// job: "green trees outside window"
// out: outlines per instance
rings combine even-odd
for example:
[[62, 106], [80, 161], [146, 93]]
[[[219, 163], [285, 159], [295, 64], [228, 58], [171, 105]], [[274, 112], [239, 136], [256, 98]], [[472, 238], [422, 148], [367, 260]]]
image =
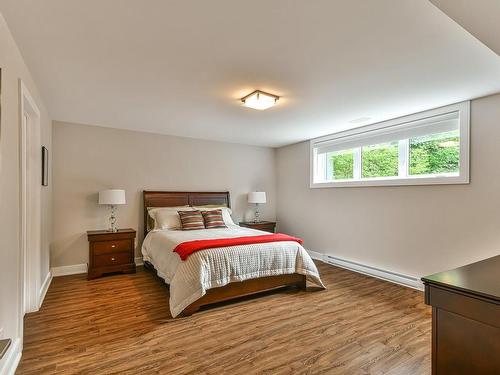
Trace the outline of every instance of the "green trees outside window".
[[362, 178], [398, 176], [398, 141], [394, 142], [362, 147]]
[[352, 179], [354, 170], [354, 154], [353, 150], [344, 150], [346, 151], [333, 152], [329, 154], [330, 158], [329, 162], [332, 164], [332, 172], [330, 176], [332, 180], [345, 179]]
[[460, 140], [458, 131], [450, 132], [410, 139], [410, 148], [409, 175], [435, 174], [459, 172], [460, 146]]
[[[459, 130], [411, 138], [408, 142], [408, 175], [430, 175], [459, 172], [460, 150], [460, 141]], [[399, 170], [399, 141], [394, 141], [375, 145], [364, 146], [357, 150], [361, 155], [361, 178], [388, 177], [398, 176]], [[354, 179], [355, 149], [350, 149], [328, 153], [329, 172], [328, 180], [343, 180]]]

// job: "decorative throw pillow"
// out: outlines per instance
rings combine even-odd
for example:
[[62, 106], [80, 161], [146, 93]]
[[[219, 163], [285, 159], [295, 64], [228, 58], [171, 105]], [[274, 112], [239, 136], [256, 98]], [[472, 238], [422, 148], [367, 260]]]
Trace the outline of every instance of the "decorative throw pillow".
[[205, 228], [209, 229], [214, 228], [225, 228], [226, 226], [224, 222], [221, 209], [218, 209], [214, 210], [201, 211], [203, 217]]
[[203, 222], [203, 217], [200, 211], [178, 211], [179, 216], [181, 222], [182, 230], [192, 230], [205, 229], [204, 220]]
[[231, 214], [232, 216], [232, 212], [230, 208], [218, 205], [219, 206], [215, 206], [211, 205], [213, 206], [193, 206], [194, 210], [205, 211], [217, 209], [221, 209], [222, 211], [222, 216], [226, 227], [236, 226], [236, 225], [232, 219]]

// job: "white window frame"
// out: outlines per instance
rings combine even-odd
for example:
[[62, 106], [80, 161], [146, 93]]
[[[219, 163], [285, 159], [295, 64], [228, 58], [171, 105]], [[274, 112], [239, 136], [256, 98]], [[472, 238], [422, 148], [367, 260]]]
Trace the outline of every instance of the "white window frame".
[[[341, 132], [310, 140], [310, 188], [347, 187], [376, 186], [432, 185], [437, 184], [468, 184], [470, 181], [469, 177], [470, 129], [470, 101], [458, 103], [386, 121]], [[375, 177], [360, 179], [341, 180], [321, 182], [315, 182], [315, 159], [315, 149], [319, 143], [327, 141], [335, 143], [337, 140], [340, 145], [347, 137], [361, 137], [365, 134], [368, 135], [381, 130], [403, 125], [410, 122], [421, 120], [434, 116], [442, 115], [454, 112], [459, 112], [460, 150], [459, 173], [432, 175], [422, 175], [408, 176], [407, 173], [408, 140], [400, 141], [399, 170], [399, 175], [395, 177]]]

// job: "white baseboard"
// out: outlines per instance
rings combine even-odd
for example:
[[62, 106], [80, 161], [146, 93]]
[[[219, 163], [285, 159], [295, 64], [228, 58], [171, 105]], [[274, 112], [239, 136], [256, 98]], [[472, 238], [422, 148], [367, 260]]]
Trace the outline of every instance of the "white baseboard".
[[325, 254], [316, 253], [323, 257], [320, 259], [326, 263], [370, 276], [404, 286], [419, 290], [424, 290], [423, 284], [419, 278], [381, 269], [371, 266]]
[[13, 341], [5, 356], [0, 363], [0, 375], [14, 375], [21, 359], [22, 352], [21, 351], [21, 339], [16, 337]]
[[49, 271], [40, 289], [39, 296], [39, 308], [40, 308], [44, 300], [46, 294], [51, 283], [53, 277], [52, 276], [52, 272]]
[[51, 268], [51, 272], [54, 277], [70, 275], [78, 274], [87, 273], [87, 264], [77, 264], [75, 265], [70, 265], [66, 266], [54, 267]]
[[[70, 275], [78, 274], [87, 273], [87, 264], [75, 264], [77, 265], [72, 265], [56, 267], [52, 267], [51, 269], [51, 273], [53, 277], [63, 276]], [[138, 266], [143, 265], [143, 258], [141, 257], [135, 257], [135, 264]]]
[[321, 253], [310, 250], [306, 250], [312, 259], [323, 261], [324, 261], [324, 257]]

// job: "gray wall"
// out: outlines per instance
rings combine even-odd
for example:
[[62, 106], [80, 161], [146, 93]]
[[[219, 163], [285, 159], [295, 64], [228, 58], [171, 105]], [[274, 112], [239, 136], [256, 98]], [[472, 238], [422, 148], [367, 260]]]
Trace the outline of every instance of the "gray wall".
[[230, 190], [236, 221], [251, 217], [252, 213], [246, 202], [246, 192], [258, 189], [268, 191], [269, 202], [264, 208], [264, 217], [270, 219], [278, 218], [279, 230], [304, 237], [307, 249], [416, 277], [468, 263], [500, 253], [500, 177], [496, 157], [500, 144], [500, 94], [471, 101], [471, 184], [465, 185], [337, 188], [309, 189], [309, 142], [304, 142], [275, 150], [267, 148], [215, 142], [74, 124], [53, 123], [54, 151], [53, 181], [54, 189], [54, 219], [51, 258], [52, 267], [85, 263], [88, 257], [86, 229], [107, 228], [107, 209], [97, 205], [97, 191], [107, 188], [124, 188], [127, 192], [128, 205], [119, 208], [118, 217], [120, 227], [142, 228], [141, 193], [142, 189], [177, 190]]
[[[122, 188], [126, 190], [127, 205], [118, 207], [118, 227], [133, 227], [142, 234], [142, 190], [217, 191], [230, 191], [235, 221], [251, 217], [252, 211], [247, 202], [247, 192], [254, 190], [262, 190], [268, 192], [268, 203], [262, 207], [263, 218], [274, 219], [276, 199], [275, 188], [275, 149], [242, 145], [98, 127], [54, 122], [53, 127], [54, 149], [53, 175], [54, 185], [54, 222], [50, 264], [54, 267], [86, 263], [88, 259], [88, 244], [85, 231], [93, 229], [107, 229], [108, 209], [97, 204], [98, 191], [109, 188]], [[140, 256], [140, 249], [136, 248], [136, 255]]]
[[308, 249], [411, 276], [421, 276], [500, 254], [500, 174], [499, 161], [500, 139], [500, 94], [475, 100], [471, 104], [471, 183], [467, 185], [336, 188], [309, 189], [309, 141], [277, 149], [277, 189], [278, 203], [277, 214], [280, 230], [303, 237]]
[[[19, 85], [19, 78], [21, 78], [29, 90], [41, 112], [41, 141], [51, 152], [51, 122], [41, 97], [3, 18], [0, 13], [0, 67], [2, 71], [1, 106], [0, 145], [0, 295], [0, 328], [4, 328], [3, 336], [14, 338], [19, 337], [18, 324], [21, 313], [18, 308], [21, 294], [20, 265], [20, 162], [19, 157], [20, 153]], [[40, 285], [45, 279], [49, 271], [49, 248], [51, 228], [51, 196], [52, 180], [48, 187], [41, 188], [42, 221], [41, 230], [40, 268]], [[51, 154], [49, 160], [53, 158]]]

